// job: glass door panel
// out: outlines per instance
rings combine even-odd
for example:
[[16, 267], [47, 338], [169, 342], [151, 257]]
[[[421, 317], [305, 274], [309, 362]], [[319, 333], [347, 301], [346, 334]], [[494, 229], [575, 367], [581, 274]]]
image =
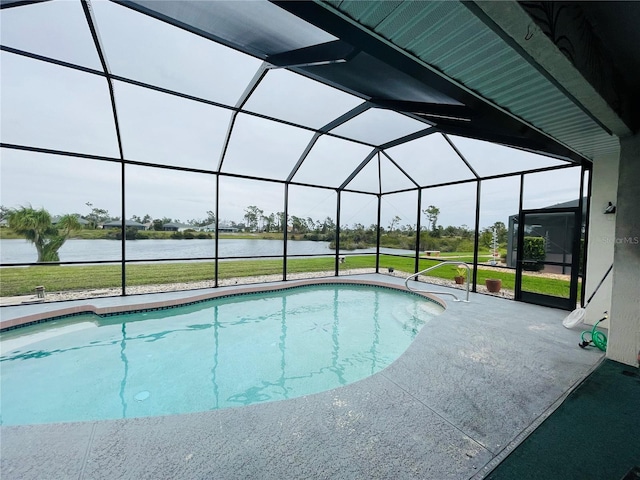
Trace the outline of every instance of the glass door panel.
[[518, 231], [516, 298], [522, 301], [571, 310], [576, 307], [578, 275], [577, 263], [579, 255], [576, 246], [576, 228], [580, 225], [578, 209], [547, 209], [541, 210], [523, 211], [521, 217], [522, 224]]

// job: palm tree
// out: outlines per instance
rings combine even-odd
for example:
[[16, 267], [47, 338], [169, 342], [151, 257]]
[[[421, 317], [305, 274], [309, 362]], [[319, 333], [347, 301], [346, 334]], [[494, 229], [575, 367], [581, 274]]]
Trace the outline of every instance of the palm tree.
[[23, 236], [29, 241], [35, 245], [38, 255], [37, 263], [50, 262], [55, 262], [59, 261], [59, 256], [58, 251], [70, 235], [74, 232], [82, 228], [76, 216], [72, 215], [65, 215], [60, 218], [57, 225], [53, 226], [50, 214], [43, 208], [36, 210], [30, 206], [11, 210], [8, 217], [9, 227], [16, 233]]
[[431, 231], [434, 232], [437, 230], [437, 220], [440, 213], [440, 209], [433, 205], [429, 205], [429, 207], [421, 212], [426, 215], [431, 226]]

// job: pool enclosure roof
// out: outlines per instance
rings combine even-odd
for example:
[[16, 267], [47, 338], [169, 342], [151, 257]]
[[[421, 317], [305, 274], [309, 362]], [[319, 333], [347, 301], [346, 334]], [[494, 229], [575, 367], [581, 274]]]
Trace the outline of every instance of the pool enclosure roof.
[[[583, 127], [586, 122], [600, 125], [564, 96], [556, 101], [555, 110], [577, 109], [575, 123], [565, 127], [566, 144], [521, 119], [518, 113], [498, 106], [475, 92], [492, 88], [500, 100], [520, 103], [524, 116], [535, 99], [518, 95], [516, 85], [529, 65], [504, 64], [512, 48], [475, 17], [465, 4], [454, 2], [407, 2], [394, 9], [396, 2], [138, 1], [112, 2], [64, 1], [30, 2], [2, 0], [2, 145], [6, 151], [24, 150], [163, 167], [374, 194], [383, 194], [490, 178], [538, 169], [559, 168], [584, 163], [594, 145], [607, 148], [608, 138]], [[485, 59], [466, 58], [465, 42], [488, 42]], [[439, 70], [439, 61], [464, 81], [467, 86]]]

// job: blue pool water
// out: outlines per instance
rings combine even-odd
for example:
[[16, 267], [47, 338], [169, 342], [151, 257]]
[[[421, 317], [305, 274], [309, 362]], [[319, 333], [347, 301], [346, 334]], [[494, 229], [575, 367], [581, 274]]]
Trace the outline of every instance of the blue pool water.
[[382, 370], [404, 352], [423, 325], [442, 311], [441, 307], [416, 295], [378, 287], [350, 285], [325, 285], [221, 298], [172, 309], [105, 317], [89, 314], [13, 330], [2, 335], [0, 362], [2, 400], [0, 418], [3, 425], [27, 424], [141, 417], [204, 411], [297, 397], [346, 385]]

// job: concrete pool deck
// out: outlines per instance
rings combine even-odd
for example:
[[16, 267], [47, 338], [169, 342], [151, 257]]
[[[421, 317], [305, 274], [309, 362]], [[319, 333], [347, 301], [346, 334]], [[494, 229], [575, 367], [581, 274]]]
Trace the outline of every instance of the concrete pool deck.
[[[580, 330], [567, 330], [560, 324], [568, 312], [472, 293], [470, 303], [455, 303], [446, 295], [447, 310], [426, 324], [406, 352], [386, 369], [370, 377], [338, 389], [289, 400], [207, 412], [172, 416], [91, 422], [0, 427], [2, 479], [94, 479], [105, 478], [160, 479], [203, 478], [230, 479], [375, 478], [456, 479], [483, 478], [520, 441], [526, 437], [604, 357], [600, 350], [578, 348]], [[194, 292], [168, 293], [64, 302], [64, 306], [89, 303], [101, 307], [194, 296]], [[1, 308], [2, 320], [43, 310], [62, 307], [63, 303]], [[400, 285], [403, 280], [389, 276], [371, 274], [351, 278]], [[421, 288], [452, 292], [461, 297], [461, 291], [421, 283]], [[226, 293], [236, 288], [224, 287]]]

